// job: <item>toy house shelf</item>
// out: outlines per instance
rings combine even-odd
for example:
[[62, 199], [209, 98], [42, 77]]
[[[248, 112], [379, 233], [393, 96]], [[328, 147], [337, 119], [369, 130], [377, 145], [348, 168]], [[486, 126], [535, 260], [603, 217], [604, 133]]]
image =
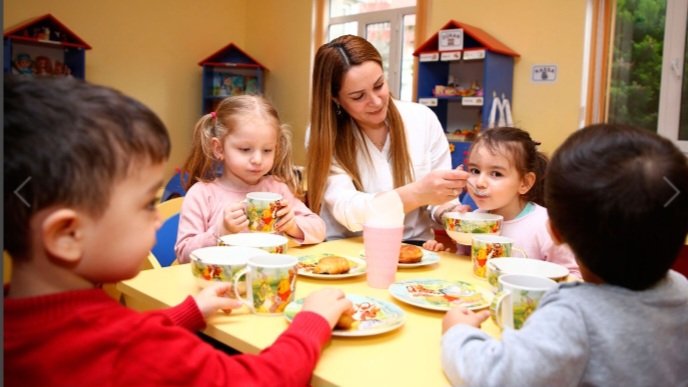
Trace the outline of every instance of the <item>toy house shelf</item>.
[[[455, 20], [451, 20], [415, 50], [413, 55], [419, 57], [417, 94], [418, 102], [430, 107], [435, 113], [446, 131], [452, 153], [452, 165], [455, 167], [461, 164], [473, 138], [481, 129], [487, 127], [494, 94], [512, 101], [513, 74], [514, 58], [519, 57], [517, 53], [481, 29]], [[447, 30], [460, 31], [458, 36], [462, 43], [440, 49], [440, 33]]]
[[261, 64], [235, 45], [230, 43], [198, 64], [203, 67], [202, 82], [202, 113], [206, 114], [214, 110], [222, 99], [232, 95], [251, 94], [262, 94], [264, 90], [264, 74], [267, 69]]
[[85, 79], [85, 50], [92, 49], [89, 45], [57, 19], [49, 13], [23, 23], [4, 32], [4, 50], [3, 69], [5, 74], [20, 74], [26, 76], [73, 76], [81, 79]]

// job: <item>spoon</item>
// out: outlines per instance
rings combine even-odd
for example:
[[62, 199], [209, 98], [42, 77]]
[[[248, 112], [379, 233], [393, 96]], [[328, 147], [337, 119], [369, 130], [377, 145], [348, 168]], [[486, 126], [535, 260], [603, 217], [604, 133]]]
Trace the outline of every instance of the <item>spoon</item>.
[[486, 190], [482, 190], [478, 188], [477, 187], [471, 180], [466, 180], [467, 183], [471, 188], [477, 196], [487, 196], [487, 194]]

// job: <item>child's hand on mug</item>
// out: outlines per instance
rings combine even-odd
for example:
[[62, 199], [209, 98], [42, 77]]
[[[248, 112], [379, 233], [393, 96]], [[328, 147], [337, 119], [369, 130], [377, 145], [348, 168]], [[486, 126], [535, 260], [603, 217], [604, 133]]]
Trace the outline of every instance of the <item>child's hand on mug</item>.
[[218, 282], [210, 285], [201, 290], [197, 295], [193, 296], [199, 309], [205, 318], [206, 318], [214, 313], [219, 309], [223, 310], [227, 314], [231, 313], [231, 310], [241, 307], [243, 304], [238, 300], [230, 298], [226, 295], [231, 291], [232, 284], [224, 282]]
[[276, 213], [277, 220], [279, 219], [275, 225], [275, 230], [279, 232], [283, 232], [294, 238], [301, 239], [304, 235], [298, 227], [295, 221], [295, 215], [291, 203], [284, 199], [279, 202], [280, 206]]
[[246, 229], [248, 226], [248, 219], [245, 210], [243, 201], [239, 201], [228, 205], [224, 208], [220, 226], [219, 227], [221, 235], [228, 234], [234, 234]]

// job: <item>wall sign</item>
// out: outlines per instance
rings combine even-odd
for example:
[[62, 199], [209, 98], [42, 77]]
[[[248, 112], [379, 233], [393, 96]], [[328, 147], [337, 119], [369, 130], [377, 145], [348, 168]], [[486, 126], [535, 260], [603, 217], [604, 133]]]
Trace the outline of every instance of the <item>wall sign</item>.
[[557, 65], [532, 65], [532, 71], [531, 80], [534, 82], [555, 82], [557, 78]]
[[463, 49], [463, 34], [464, 30], [460, 28], [458, 29], [452, 29], [440, 30], [439, 33], [438, 50], [441, 51], [459, 50]]

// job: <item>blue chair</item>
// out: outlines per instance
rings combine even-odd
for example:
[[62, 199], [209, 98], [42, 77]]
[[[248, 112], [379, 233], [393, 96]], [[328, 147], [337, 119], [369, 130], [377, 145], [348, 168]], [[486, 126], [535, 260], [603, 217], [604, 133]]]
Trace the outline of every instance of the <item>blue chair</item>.
[[151, 250], [149, 255], [147, 264], [144, 265], [144, 268], [153, 268], [166, 267], [176, 263], [176, 257], [174, 247], [176, 242], [179, 223], [181, 205], [183, 201], [183, 197], [175, 197], [159, 204], [157, 208], [163, 221], [161, 226], [156, 233], [156, 243]]
[[174, 248], [176, 241], [180, 214], [178, 213], [166, 220], [156, 233], [156, 243], [152, 249], [151, 252], [157, 260], [161, 267], [170, 266], [176, 259]]
[[[165, 186], [163, 192], [161, 199], [161, 203], [177, 197], [181, 197], [185, 196], [186, 192], [182, 183], [182, 174], [181, 170], [177, 168], [175, 173], [170, 179]], [[188, 176], [188, 173], [184, 173], [185, 180]]]

